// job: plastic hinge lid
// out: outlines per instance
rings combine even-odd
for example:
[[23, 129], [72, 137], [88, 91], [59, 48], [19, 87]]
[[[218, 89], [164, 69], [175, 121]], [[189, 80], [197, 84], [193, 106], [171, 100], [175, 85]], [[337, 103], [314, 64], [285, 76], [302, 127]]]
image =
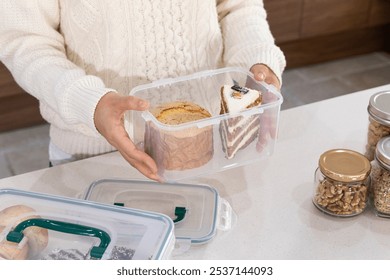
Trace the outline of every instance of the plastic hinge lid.
[[216, 224], [217, 229], [224, 231], [227, 231], [231, 229], [235, 223], [236, 219], [237, 218], [235, 213], [229, 203], [224, 199], [220, 197], [218, 207], [218, 215], [217, 226]]
[[192, 241], [191, 238], [179, 238], [181, 239], [176, 239], [175, 242], [174, 247], [172, 251], [172, 256], [177, 256], [182, 254], [186, 252], [190, 249], [192, 245]]

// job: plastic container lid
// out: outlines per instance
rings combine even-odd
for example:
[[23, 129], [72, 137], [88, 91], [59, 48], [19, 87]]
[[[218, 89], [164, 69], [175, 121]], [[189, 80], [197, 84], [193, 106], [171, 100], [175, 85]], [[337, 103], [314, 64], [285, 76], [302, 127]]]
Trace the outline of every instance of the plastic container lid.
[[380, 123], [384, 124], [385, 125], [390, 125], [390, 91], [384, 91], [375, 94], [370, 97], [368, 108], [368, 111], [371, 117], [372, 117]]
[[206, 185], [198, 185], [175, 183], [160, 183], [149, 181], [133, 180], [104, 179], [93, 182], [85, 195], [85, 199], [97, 202], [162, 213], [170, 217], [175, 223], [175, 233], [176, 241], [183, 242], [189, 241], [193, 244], [197, 244], [206, 242], [213, 238], [217, 229], [226, 230], [230, 229], [232, 224], [232, 210], [229, 204], [219, 196], [215, 189]]
[[173, 250], [174, 238], [173, 229], [174, 225], [171, 219], [165, 215], [127, 208], [123, 208], [76, 199], [72, 199], [11, 189], [1, 189], [0, 194], [0, 258], [7, 259], [47, 259], [51, 260], [62, 259], [157, 259], [168, 258]]
[[381, 139], [380, 139], [376, 147], [376, 158], [386, 169], [390, 170], [390, 137], [385, 137]]

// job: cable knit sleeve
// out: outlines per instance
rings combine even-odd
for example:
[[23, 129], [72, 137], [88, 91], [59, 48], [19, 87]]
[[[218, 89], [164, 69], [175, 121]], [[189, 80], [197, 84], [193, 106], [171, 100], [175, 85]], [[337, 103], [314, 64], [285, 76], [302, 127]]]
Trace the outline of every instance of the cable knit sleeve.
[[89, 76], [66, 58], [64, 38], [59, 31], [60, 8], [57, 0], [0, 0], [0, 59], [12, 73], [16, 81], [22, 88], [41, 101], [45, 103], [58, 113], [67, 124], [86, 124], [96, 132], [93, 118], [95, 107], [102, 96], [113, 89], [106, 88], [103, 82], [99, 77]]
[[270, 31], [266, 16], [266, 12], [264, 8], [262, 0], [217, 0], [217, 6], [220, 23], [223, 35], [224, 45], [224, 63], [227, 65], [244, 67], [248, 69], [253, 65], [257, 63], [262, 63], [270, 67], [281, 82], [281, 75], [286, 65], [285, 58], [280, 48], [275, 45], [274, 39]]

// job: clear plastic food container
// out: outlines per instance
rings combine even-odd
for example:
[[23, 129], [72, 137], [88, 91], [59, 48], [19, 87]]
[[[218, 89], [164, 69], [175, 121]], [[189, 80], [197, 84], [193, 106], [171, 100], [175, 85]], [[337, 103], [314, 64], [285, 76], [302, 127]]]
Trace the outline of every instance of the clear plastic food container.
[[191, 245], [205, 243], [211, 240], [216, 234], [217, 230], [227, 231], [231, 228], [235, 218], [234, 212], [227, 201], [220, 197], [216, 189], [206, 185], [200, 185], [173, 183], [158, 183], [150, 181], [138, 180], [110, 179], [104, 179], [93, 182], [87, 191], [84, 198], [87, 200], [130, 208], [138, 209], [160, 213], [170, 217], [175, 225], [174, 231], [176, 240], [174, 253], [178, 254], [189, 249]]
[[3, 188], [0, 192], [0, 259], [19, 260], [27, 259], [34, 260], [80, 260], [103, 259], [133, 260], [164, 259], [170, 257], [174, 244], [174, 224], [170, 218], [162, 214], [127, 208], [120, 208], [113, 206], [76, 199], [72, 199], [36, 193]]
[[[150, 101], [150, 110], [142, 112], [129, 111], [125, 118], [126, 129], [133, 134], [133, 140], [139, 147], [144, 149], [157, 163], [160, 175], [164, 181], [177, 181], [183, 179], [211, 173], [251, 163], [270, 156], [273, 152], [279, 119], [280, 107], [283, 100], [282, 96], [274, 87], [255, 80], [250, 72], [240, 68], [224, 68], [215, 70], [199, 72], [191, 75], [170, 79], [160, 80], [133, 88], [130, 94]], [[189, 102], [193, 107], [186, 109], [195, 111], [198, 105], [208, 112], [210, 116], [182, 123], [167, 124], [158, 120], [152, 111], [166, 104], [174, 104], [173, 109], [182, 110]], [[239, 95], [234, 97], [237, 104], [229, 113], [221, 113], [221, 106], [223, 102], [221, 95], [222, 86], [238, 90]], [[250, 108], [245, 107], [250, 94], [246, 95], [248, 90], [261, 92], [261, 104]]]

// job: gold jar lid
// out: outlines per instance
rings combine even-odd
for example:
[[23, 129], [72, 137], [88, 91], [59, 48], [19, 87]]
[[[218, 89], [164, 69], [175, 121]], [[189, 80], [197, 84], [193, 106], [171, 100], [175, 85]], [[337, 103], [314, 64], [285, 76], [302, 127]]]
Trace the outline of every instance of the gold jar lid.
[[363, 155], [355, 151], [344, 149], [334, 149], [326, 152], [321, 155], [319, 161], [319, 167], [322, 173], [327, 177], [334, 180], [344, 182], [354, 182], [361, 181], [367, 178], [370, 173], [371, 169], [371, 165], [369, 160]]

